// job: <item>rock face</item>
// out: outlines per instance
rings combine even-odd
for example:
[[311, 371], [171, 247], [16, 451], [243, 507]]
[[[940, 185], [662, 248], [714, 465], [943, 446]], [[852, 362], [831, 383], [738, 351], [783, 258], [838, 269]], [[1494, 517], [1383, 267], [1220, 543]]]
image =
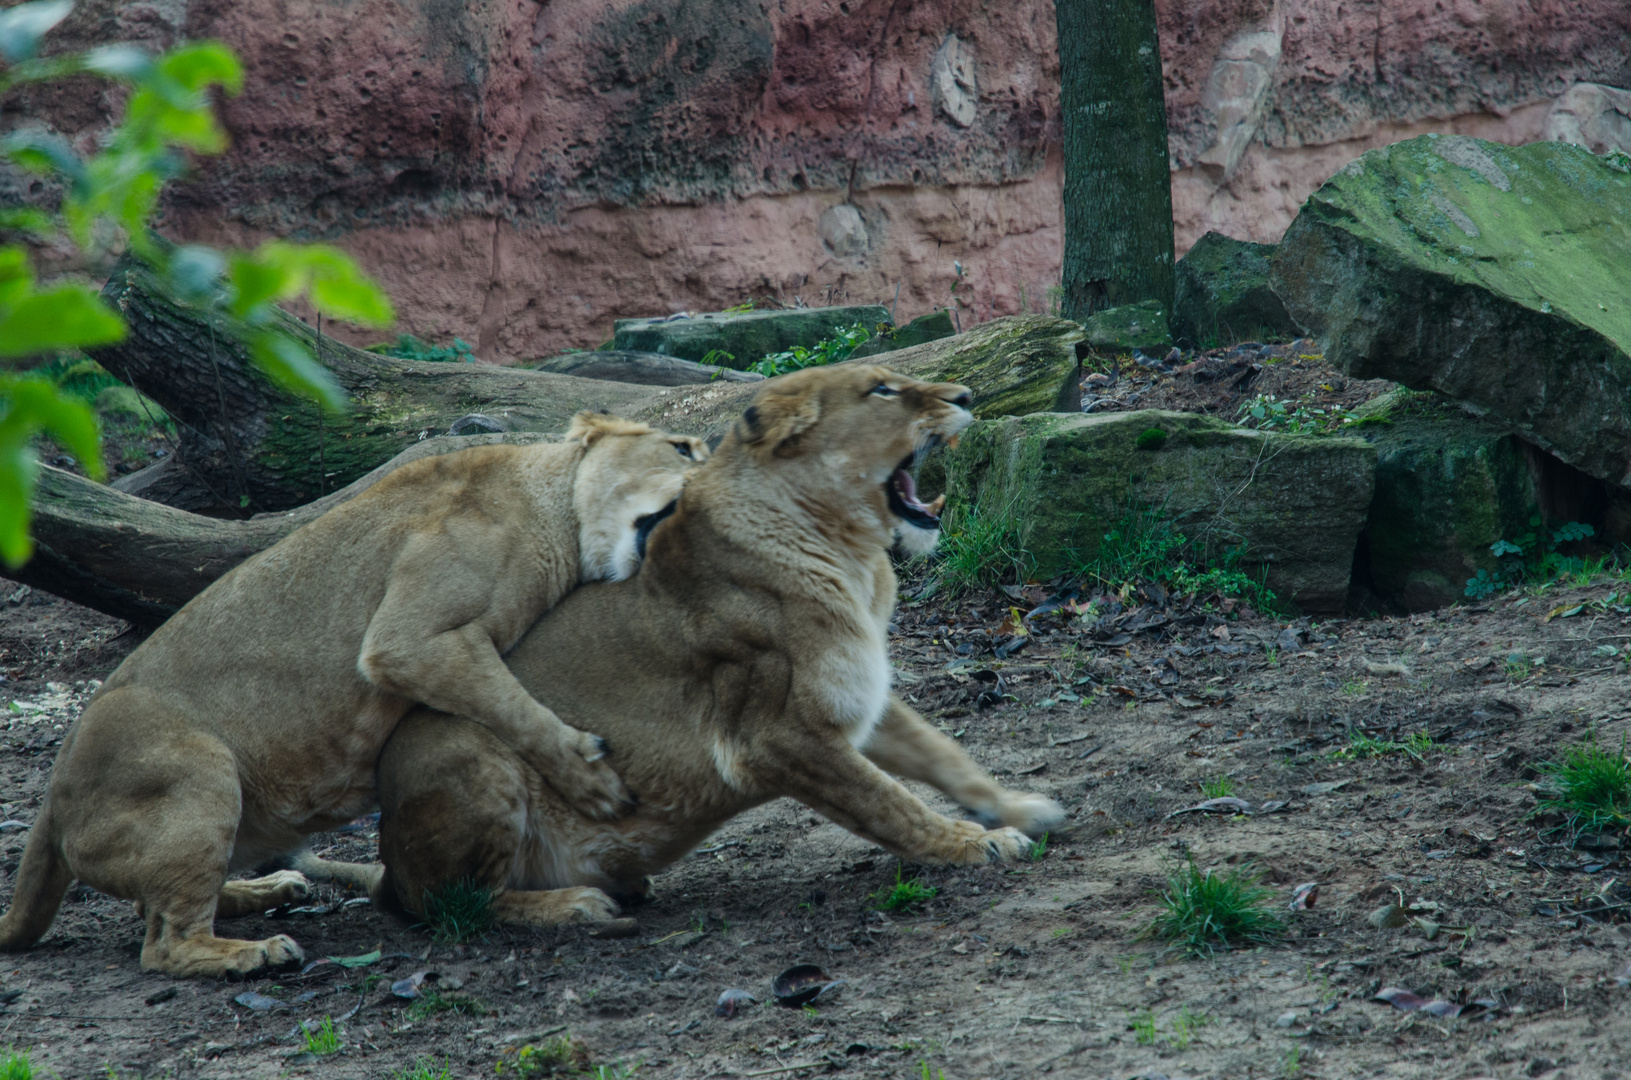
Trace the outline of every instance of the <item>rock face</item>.
[[1274, 245], [1254, 244], [1209, 231], [1176, 265], [1176, 288], [1171, 324], [1174, 337], [1186, 347], [1297, 336], [1298, 329], [1269, 283], [1270, 262], [1275, 250]]
[[1013, 522], [1016, 542], [1035, 559], [1034, 573], [1041, 578], [1079, 570], [1093, 562], [1106, 531], [1125, 526], [1128, 515], [1150, 513], [1214, 552], [1244, 544], [1243, 565], [1265, 567], [1269, 586], [1283, 599], [1310, 613], [1340, 610], [1346, 602], [1355, 548], [1372, 495], [1376, 451], [1362, 440], [1281, 435], [1254, 431], [1195, 414], [1147, 410], [1120, 414], [1078, 415], [1039, 414], [978, 423], [967, 432], [962, 445], [947, 456], [948, 501], [962, 520], [990, 515]]
[[615, 350], [652, 352], [700, 362], [711, 353], [727, 354], [715, 357], [715, 362], [741, 370], [771, 354], [796, 346], [811, 347], [838, 331], [858, 324], [873, 332], [881, 325], [891, 325], [888, 309], [880, 306], [856, 306], [745, 312], [741, 314], [717, 313], [674, 319], [621, 320], [615, 325], [614, 346]]
[[1490, 545], [1531, 531], [1528, 521], [1539, 510], [1535, 487], [1522, 443], [1505, 428], [1468, 416], [1427, 396], [1397, 390], [1364, 411], [1387, 423], [1361, 428], [1362, 436], [1377, 449], [1376, 485], [1365, 532], [1364, 565], [1355, 569], [1376, 597], [1414, 612], [1448, 605], [1462, 598], [1467, 580], [1482, 570], [1493, 573], [1498, 567]]
[[1546, 118], [1544, 138], [1549, 141], [1560, 141], [1582, 146], [1601, 156], [1617, 150], [1631, 154], [1631, 91], [1590, 83], [1580, 83], [1572, 87], [1555, 101]]
[[1466, 137], [1425, 137], [1373, 152], [1347, 166], [1311, 198], [1281, 244], [1273, 268], [1273, 285], [1295, 319], [1326, 342], [1326, 358], [1357, 377], [1391, 379], [1414, 389], [1432, 389], [1480, 407], [1530, 441], [1593, 477], [1631, 489], [1631, 228], [1631, 177], [1579, 147], [1545, 142], [1514, 149]]
[[[222, 103], [233, 146], [173, 193], [165, 226], [177, 238], [242, 242], [289, 234], [337, 241], [386, 282], [409, 330], [431, 341], [463, 336], [484, 360], [512, 361], [603, 341], [614, 318], [729, 307], [757, 294], [816, 303], [893, 301], [901, 321], [946, 304], [955, 259], [967, 266], [971, 302], [982, 317], [1016, 313], [1058, 279], [1061, 248], [1057, 46], [1052, 2], [1023, 0], [996, 8], [976, 0], [727, 3], [722, 0], [552, 0], [547, 5], [479, 0], [276, 0], [84, 0], [49, 40], [54, 49], [116, 40], [222, 39], [246, 64], [245, 92]], [[1552, 99], [1577, 82], [1631, 88], [1631, 5], [1619, 0], [1520, 3], [1508, 0], [1157, 0], [1180, 254], [1209, 229], [1256, 241], [1276, 240], [1307, 194], [1363, 149], [1434, 129], [1515, 142], [1538, 138]], [[106, 119], [104, 98], [81, 83], [67, 91], [19, 89], [0, 126], [48, 117], [65, 133], [90, 136]]]

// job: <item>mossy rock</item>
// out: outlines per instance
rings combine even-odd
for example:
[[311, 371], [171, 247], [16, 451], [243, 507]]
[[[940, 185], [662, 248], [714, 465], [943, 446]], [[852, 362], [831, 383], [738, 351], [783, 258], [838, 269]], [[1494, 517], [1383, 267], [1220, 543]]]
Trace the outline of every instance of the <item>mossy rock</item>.
[[868, 305], [729, 313], [711, 313], [675, 320], [641, 319], [618, 320], [614, 325], [613, 349], [620, 351], [650, 352], [701, 362], [713, 351], [731, 356], [728, 361], [717, 355], [711, 362], [742, 370], [770, 355], [796, 346], [811, 347], [858, 323], [874, 334], [880, 326], [892, 326], [887, 307]]
[[1087, 343], [1091, 348], [1103, 352], [1126, 352], [1137, 350], [1150, 354], [1164, 353], [1172, 347], [1172, 334], [1168, 325], [1168, 312], [1159, 301], [1145, 301], [1103, 310], [1088, 317], [1082, 324]]
[[[1094, 561], [1104, 534], [1132, 513], [1155, 509], [1181, 533], [1216, 555], [1244, 545], [1242, 567], [1266, 570], [1268, 585], [1285, 601], [1309, 612], [1339, 611], [1346, 601], [1356, 545], [1372, 496], [1376, 450], [1360, 439], [1260, 433], [1199, 414], [1146, 410], [1096, 415], [1036, 414], [977, 423], [946, 459], [948, 499], [956, 515], [996, 513], [1012, 518], [1019, 533], [1015, 539], [1034, 561], [1034, 574], [1043, 579], [1078, 570]], [[1146, 437], [1152, 429], [1166, 432], [1164, 440]]]
[[1184, 346], [1197, 347], [1254, 340], [1294, 338], [1300, 332], [1269, 283], [1270, 265], [1277, 246], [1240, 241], [1216, 232], [1207, 232], [1176, 265], [1176, 289], [1171, 322], [1173, 336]]
[[1538, 510], [1535, 489], [1520, 440], [1503, 427], [1469, 416], [1448, 402], [1427, 400], [1401, 389], [1373, 402], [1364, 414], [1389, 421], [1360, 428], [1362, 436], [1377, 449], [1376, 487], [1365, 532], [1369, 589], [1380, 599], [1414, 612], [1445, 606], [1462, 598], [1466, 582], [1481, 570], [1496, 571], [1491, 544], [1529, 531], [1528, 518]]
[[891, 331], [878, 334], [871, 340], [860, 345], [851, 355], [851, 359], [863, 359], [950, 337], [956, 333], [949, 311], [945, 309], [940, 309], [912, 320], [907, 324]]
[[1356, 377], [1389, 379], [1472, 403], [1529, 441], [1594, 477], [1631, 489], [1631, 189], [1631, 176], [1582, 148], [1553, 142], [1511, 147], [1461, 136], [1426, 136], [1369, 152], [1344, 168], [1308, 200], [1280, 243], [1270, 280], [1295, 320], [1325, 341], [1325, 358]]

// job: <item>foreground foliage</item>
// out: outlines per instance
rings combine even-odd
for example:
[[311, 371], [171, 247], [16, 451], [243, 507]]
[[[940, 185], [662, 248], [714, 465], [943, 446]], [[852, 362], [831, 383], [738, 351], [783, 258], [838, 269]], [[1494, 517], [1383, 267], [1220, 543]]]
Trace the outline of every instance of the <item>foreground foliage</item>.
[[1544, 763], [1537, 767], [1542, 775], [1541, 785], [1544, 792], [1538, 803], [1536, 813], [1561, 813], [1566, 828], [1575, 836], [1611, 829], [1623, 830], [1631, 825], [1631, 764], [1626, 755], [1626, 741], [1623, 736], [1618, 751], [1603, 749], [1594, 739], [1568, 748], [1561, 761]]
[[1170, 942], [1192, 956], [1211, 956], [1217, 949], [1271, 941], [1281, 933], [1284, 923], [1268, 908], [1274, 891], [1260, 884], [1257, 875], [1236, 867], [1223, 876], [1199, 869], [1192, 860], [1170, 873], [1166, 890], [1161, 895], [1162, 911], [1143, 929], [1143, 936]]
[[[127, 332], [122, 318], [82, 279], [39, 283], [25, 242], [76, 252], [83, 273], [107, 264], [119, 248], [128, 247], [150, 265], [178, 301], [209, 310], [213, 326], [244, 344], [257, 367], [278, 385], [338, 412], [346, 400], [339, 386], [304, 346], [276, 327], [275, 304], [304, 296], [319, 314], [367, 325], [386, 326], [394, 317], [387, 297], [347, 256], [332, 247], [269, 241], [252, 252], [218, 250], [200, 245], [173, 246], [148, 231], [165, 184], [183, 173], [189, 154], [218, 154], [228, 142], [212, 106], [212, 91], [239, 92], [242, 70], [233, 52], [215, 41], [188, 44], [156, 57], [133, 45], [113, 45], [47, 59], [36, 56], [42, 37], [73, 10], [72, 0], [39, 0], [0, 11], [0, 94], [22, 85], [88, 74], [130, 86], [123, 113], [88, 158], [79, 154], [68, 140], [42, 126], [19, 127], [0, 140], [0, 157], [61, 185], [63, 193], [54, 209], [20, 205], [0, 209], [0, 232], [16, 239], [0, 245], [0, 360], [21, 364], [120, 341]], [[0, 559], [15, 568], [30, 557], [29, 506], [38, 468], [30, 443], [41, 431], [49, 434], [99, 479], [104, 475], [96, 419], [90, 408], [47, 378], [14, 370], [0, 374]]]

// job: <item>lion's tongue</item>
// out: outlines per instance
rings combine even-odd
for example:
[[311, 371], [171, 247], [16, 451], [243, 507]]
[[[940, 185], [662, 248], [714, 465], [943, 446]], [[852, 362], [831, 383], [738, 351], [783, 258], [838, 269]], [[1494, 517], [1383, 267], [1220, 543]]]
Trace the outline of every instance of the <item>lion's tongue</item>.
[[906, 470], [903, 468], [895, 470], [892, 478], [896, 491], [906, 506], [936, 517], [944, 504], [944, 496], [937, 497], [931, 504], [925, 504], [918, 499], [913, 476]]

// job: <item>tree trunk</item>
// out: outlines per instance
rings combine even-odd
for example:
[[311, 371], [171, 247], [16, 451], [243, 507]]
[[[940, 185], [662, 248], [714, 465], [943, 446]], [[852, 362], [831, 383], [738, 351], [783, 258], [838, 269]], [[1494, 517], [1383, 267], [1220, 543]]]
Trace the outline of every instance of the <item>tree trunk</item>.
[[652, 396], [651, 388], [488, 365], [404, 361], [370, 353], [318, 335], [312, 327], [280, 311], [284, 327], [306, 344], [348, 392], [352, 405], [345, 415], [325, 416], [315, 404], [284, 392], [255, 370], [243, 348], [213, 325], [205, 312], [170, 300], [142, 264], [128, 256], [116, 268], [102, 293], [125, 317], [130, 333], [124, 341], [92, 353], [105, 368], [163, 406], [178, 423], [179, 445], [175, 460], [151, 475], [126, 478], [119, 487], [179, 508], [241, 514], [288, 509], [342, 488], [419, 440], [449, 432], [516, 431], [560, 432], [582, 408], [629, 411]]
[[3, 572], [8, 578], [140, 625], [155, 626], [244, 559], [268, 547], [306, 523], [364, 491], [381, 477], [412, 460], [471, 446], [502, 442], [522, 444], [550, 438], [533, 432], [468, 438], [434, 438], [420, 442], [337, 492], [293, 510], [237, 520], [206, 517], [133, 496], [56, 468], [43, 467], [34, 509], [35, 556], [20, 569]]
[[1064, 170], [1064, 315], [1079, 321], [1101, 309], [1154, 299], [1170, 312], [1174, 291], [1174, 236], [1162, 67], [1153, 0], [1057, 0], [1056, 14], [1061, 70]]

